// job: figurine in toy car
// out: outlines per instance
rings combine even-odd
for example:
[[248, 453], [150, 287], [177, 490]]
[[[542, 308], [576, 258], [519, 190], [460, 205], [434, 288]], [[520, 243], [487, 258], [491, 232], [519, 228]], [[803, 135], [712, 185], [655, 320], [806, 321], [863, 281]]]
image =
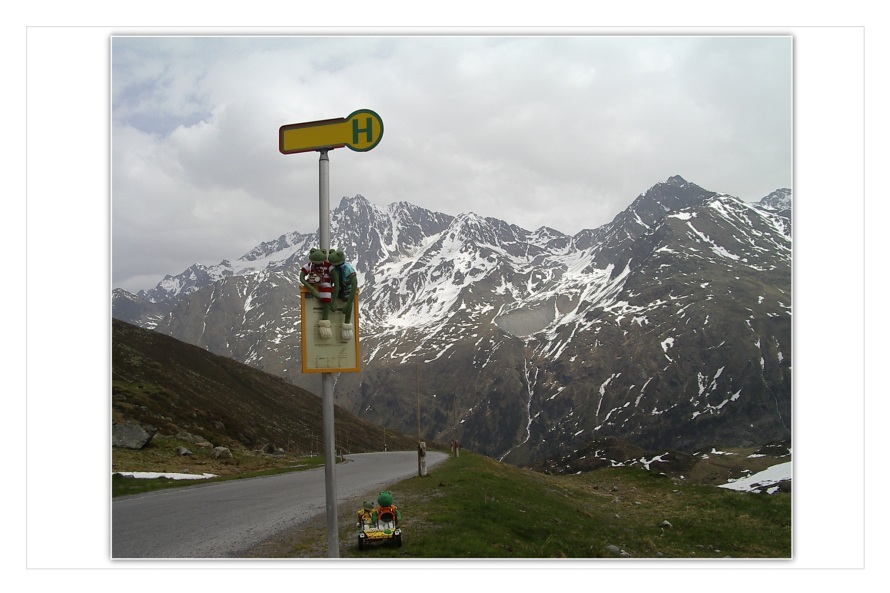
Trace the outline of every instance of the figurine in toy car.
[[[345, 301], [344, 305], [338, 309], [344, 313], [344, 323], [342, 329], [342, 338], [345, 342], [354, 338], [353, 307], [354, 300], [357, 293], [358, 285], [355, 268], [346, 260], [345, 252], [337, 249], [332, 249], [328, 255], [328, 261], [330, 265], [330, 274], [338, 288], [334, 295], [336, 299]], [[338, 310], [335, 303], [334, 310]]]
[[358, 546], [360, 550], [371, 544], [390, 542], [397, 547], [401, 546], [401, 537], [402, 531], [399, 525], [401, 518], [401, 513], [393, 502], [392, 492], [384, 491], [379, 494], [377, 501], [378, 506], [372, 512], [370, 525], [365, 529], [359, 520], [360, 527], [358, 535]]
[[332, 295], [334, 288], [330, 272], [330, 264], [327, 259], [328, 254], [325, 250], [318, 248], [311, 248], [309, 255], [309, 262], [302, 267], [300, 273], [300, 281], [310, 292], [314, 298], [318, 299], [322, 305], [322, 318], [318, 323], [319, 337], [324, 338], [332, 337], [331, 323], [329, 317], [331, 309]]
[[374, 514], [374, 501], [364, 501], [362, 508], [358, 510], [356, 528], [361, 531], [368, 531], [374, 524], [373, 514]]
[[379, 504], [374, 513], [375, 521], [379, 528], [389, 528], [393, 529], [397, 527], [401, 519], [401, 515], [399, 509], [394, 503], [391, 491], [382, 491], [378, 496], [377, 503]]

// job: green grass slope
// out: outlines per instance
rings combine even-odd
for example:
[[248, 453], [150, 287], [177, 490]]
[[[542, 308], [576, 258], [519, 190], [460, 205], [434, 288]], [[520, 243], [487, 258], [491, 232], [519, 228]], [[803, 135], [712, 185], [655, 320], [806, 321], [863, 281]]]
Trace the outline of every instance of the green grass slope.
[[[736, 492], [708, 485], [692, 484], [638, 468], [607, 468], [572, 476], [552, 476], [498, 462], [482, 455], [465, 452], [432, 469], [429, 476], [410, 478], [391, 487], [403, 515], [403, 546], [382, 545], [359, 551], [353, 523], [358, 504], [340, 506], [340, 557], [371, 559], [447, 558], [524, 559], [579, 558], [684, 558], [791, 558], [791, 493], [778, 492], [772, 495]], [[313, 528], [280, 536], [251, 552], [252, 557], [327, 557], [325, 523], [322, 517]]]

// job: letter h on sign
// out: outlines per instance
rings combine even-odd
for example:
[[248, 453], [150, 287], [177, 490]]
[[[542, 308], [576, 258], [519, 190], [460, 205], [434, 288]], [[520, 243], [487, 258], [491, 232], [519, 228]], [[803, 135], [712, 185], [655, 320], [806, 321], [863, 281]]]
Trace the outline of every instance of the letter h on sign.
[[371, 117], [367, 117], [365, 120], [365, 128], [359, 128], [358, 118], [352, 120], [353, 144], [357, 144], [359, 141], [359, 134], [363, 132], [366, 136], [366, 141], [370, 143], [373, 139], [373, 121]]

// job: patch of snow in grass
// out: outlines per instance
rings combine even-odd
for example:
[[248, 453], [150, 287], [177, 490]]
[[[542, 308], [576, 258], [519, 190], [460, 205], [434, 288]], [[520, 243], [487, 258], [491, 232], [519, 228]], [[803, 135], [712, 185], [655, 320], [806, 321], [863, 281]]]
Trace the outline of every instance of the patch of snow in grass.
[[[785, 462], [770, 467], [762, 471], [752, 475], [732, 481], [718, 487], [740, 491], [750, 491], [757, 487], [761, 488], [778, 483], [784, 480], [788, 480], [792, 479], [792, 462]], [[770, 489], [769, 494], [775, 493], [775, 489]]]

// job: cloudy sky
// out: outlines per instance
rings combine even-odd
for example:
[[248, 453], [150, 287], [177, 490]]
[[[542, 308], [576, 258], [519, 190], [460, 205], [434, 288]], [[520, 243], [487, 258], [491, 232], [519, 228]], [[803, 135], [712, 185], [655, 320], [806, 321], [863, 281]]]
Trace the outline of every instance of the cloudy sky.
[[114, 36], [111, 41], [111, 172], [112, 286], [134, 291], [151, 288], [166, 274], [177, 274], [196, 261], [208, 265], [238, 258], [259, 243], [292, 231], [311, 232], [318, 228], [318, 153], [282, 155], [278, 150], [278, 130], [282, 125], [347, 116], [358, 109], [372, 109], [384, 122], [381, 144], [366, 153], [342, 148], [330, 152], [331, 209], [345, 196], [361, 194], [380, 206], [403, 200], [452, 215], [468, 211], [496, 217], [532, 230], [545, 225], [570, 234], [605, 224], [653, 184], [677, 174], [707, 189], [754, 201], [781, 187], [792, 188], [793, 41], [790, 35], [538, 35], [350, 36]]

